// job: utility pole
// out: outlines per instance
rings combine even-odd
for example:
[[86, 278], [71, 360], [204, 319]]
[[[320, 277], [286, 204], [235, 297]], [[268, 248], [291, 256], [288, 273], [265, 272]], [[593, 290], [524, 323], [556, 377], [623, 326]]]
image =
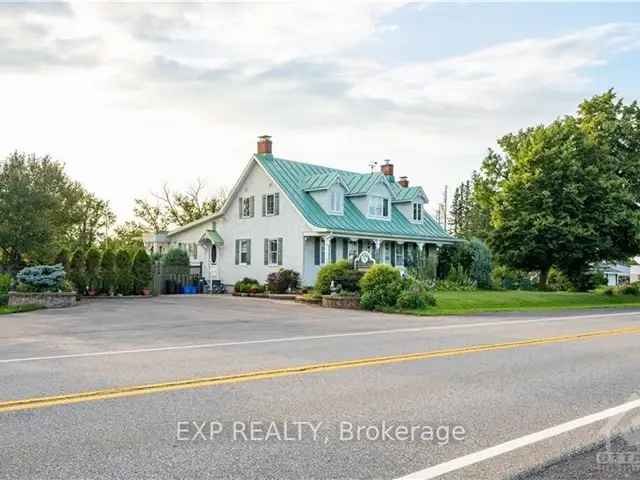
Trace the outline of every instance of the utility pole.
[[447, 216], [448, 208], [448, 187], [449, 186], [445, 185], [444, 190], [444, 213], [443, 211], [444, 228], [447, 232], [448, 230]]

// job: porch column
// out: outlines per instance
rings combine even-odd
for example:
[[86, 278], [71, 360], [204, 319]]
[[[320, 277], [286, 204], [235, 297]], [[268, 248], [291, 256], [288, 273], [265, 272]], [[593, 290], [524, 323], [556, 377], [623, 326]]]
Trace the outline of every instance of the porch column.
[[331, 263], [331, 242], [334, 236], [330, 235], [326, 235], [324, 238], [325, 246], [324, 244], [325, 256], [325, 264], [327, 264]]
[[424, 255], [424, 250], [425, 242], [416, 242], [417, 247], [418, 251], [418, 255]]

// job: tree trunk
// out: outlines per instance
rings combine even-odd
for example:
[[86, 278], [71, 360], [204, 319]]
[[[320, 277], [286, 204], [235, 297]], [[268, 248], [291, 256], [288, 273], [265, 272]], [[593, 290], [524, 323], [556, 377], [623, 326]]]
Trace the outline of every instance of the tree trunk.
[[540, 270], [539, 281], [538, 286], [539, 290], [547, 290], [547, 282], [549, 274], [550, 268], [549, 266], [545, 266]]

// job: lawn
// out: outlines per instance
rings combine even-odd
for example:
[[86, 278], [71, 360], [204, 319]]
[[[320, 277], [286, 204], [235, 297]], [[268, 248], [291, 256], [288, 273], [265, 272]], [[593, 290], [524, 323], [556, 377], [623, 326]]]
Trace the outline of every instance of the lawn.
[[414, 314], [427, 315], [466, 314], [502, 311], [520, 311], [542, 309], [564, 309], [632, 306], [640, 307], [640, 297], [632, 295], [609, 296], [593, 293], [547, 292], [527, 291], [478, 291], [464, 292], [444, 291], [435, 293], [437, 305], [426, 309], [409, 312]]
[[43, 308], [36, 305], [22, 305], [20, 306], [0, 306], [0, 315], [27, 312], [37, 310]]

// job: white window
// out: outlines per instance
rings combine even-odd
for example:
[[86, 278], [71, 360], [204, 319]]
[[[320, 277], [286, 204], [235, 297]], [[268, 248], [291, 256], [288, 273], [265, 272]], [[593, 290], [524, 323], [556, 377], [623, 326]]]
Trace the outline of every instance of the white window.
[[270, 194], [266, 195], [266, 204], [265, 208], [266, 212], [266, 215], [274, 215], [275, 213], [275, 195], [273, 194]]
[[417, 222], [421, 222], [422, 221], [422, 217], [423, 205], [420, 203], [413, 203], [413, 220]]
[[268, 242], [268, 256], [269, 264], [272, 265], [277, 265], [278, 263], [278, 243], [279, 243], [277, 239], [270, 239]]
[[250, 240], [240, 240], [240, 263], [246, 265], [250, 263], [250, 250], [249, 252], [250, 244]]
[[357, 241], [352, 241], [350, 240], [348, 244], [348, 259], [352, 260], [353, 259], [358, 255], [358, 245]]
[[343, 214], [344, 198], [343, 192], [335, 190], [331, 191], [330, 200], [330, 213]]
[[404, 245], [402, 244], [396, 244], [395, 253], [395, 265], [398, 266], [404, 266]]
[[387, 264], [391, 264], [391, 246], [390, 242], [384, 242], [382, 248], [382, 257], [383, 263]]
[[370, 217], [379, 218], [389, 218], [389, 202], [388, 198], [377, 196], [370, 196], [369, 198], [368, 213]]
[[241, 217], [244, 218], [248, 218], [252, 216], [252, 201], [253, 197], [243, 197], [241, 200]]

